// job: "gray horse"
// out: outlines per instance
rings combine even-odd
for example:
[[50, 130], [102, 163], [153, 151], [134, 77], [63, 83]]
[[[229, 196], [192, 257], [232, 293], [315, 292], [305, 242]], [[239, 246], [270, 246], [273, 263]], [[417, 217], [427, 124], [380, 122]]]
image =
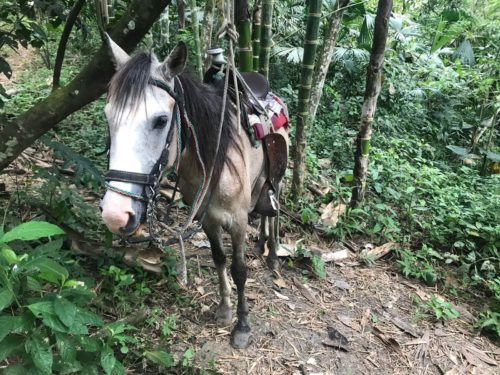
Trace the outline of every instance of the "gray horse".
[[[110, 144], [107, 190], [101, 203], [102, 219], [111, 232], [124, 236], [132, 236], [146, 219], [147, 204], [146, 193], [152, 176], [156, 180], [164, 169], [170, 168], [178, 162], [179, 188], [186, 201], [191, 204], [195, 201], [203, 174], [200, 158], [207, 170], [213, 169], [211, 183], [200, 208], [205, 214], [202, 226], [210, 242], [213, 259], [217, 269], [220, 287], [220, 301], [216, 313], [217, 323], [222, 326], [231, 326], [232, 316], [229, 279], [226, 270], [226, 259], [221, 236], [222, 228], [230, 234], [233, 248], [231, 272], [238, 293], [237, 322], [231, 334], [231, 344], [236, 348], [246, 348], [252, 341], [251, 331], [247, 319], [249, 310], [245, 294], [245, 284], [247, 276], [245, 260], [245, 238], [249, 212], [253, 212], [267, 178], [266, 163], [263, 147], [253, 147], [245, 131], [238, 128], [236, 120], [236, 108], [231, 100], [227, 100], [219, 146], [217, 149], [217, 137], [223, 104], [223, 94], [221, 90], [205, 84], [187, 74], [183, 74], [187, 57], [186, 44], [179, 43], [164, 61], [160, 63], [154, 53], [139, 53], [132, 58], [108, 37], [108, 44], [117, 71], [110, 84], [105, 113], [109, 124]], [[272, 269], [276, 268], [276, 248], [274, 218], [269, 218], [269, 226], [261, 225], [261, 237], [258, 244], [262, 249], [267, 239], [270, 254], [267, 262]], [[280, 132], [288, 143], [288, 138], [285, 130], [281, 128]], [[263, 216], [262, 225], [266, 222]]]

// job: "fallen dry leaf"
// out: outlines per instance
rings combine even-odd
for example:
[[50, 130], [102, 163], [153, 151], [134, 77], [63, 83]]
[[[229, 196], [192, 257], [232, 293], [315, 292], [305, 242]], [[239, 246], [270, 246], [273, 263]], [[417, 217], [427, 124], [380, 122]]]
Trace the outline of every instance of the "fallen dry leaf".
[[481, 366], [481, 361], [489, 365], [494, 366], [498, 366], [497, 362], [492, 358], [490, 357], [483, 351], [470, 344], [463, 346], [461, 351], [464, 356], [469, 363], [475, 366]]
[[341, 203], [335, 206], [333, 200], [324, 208], [321, 217], [321, 221], [323, 225], [335, 227], [339, 219], [345, 212], [347, 208], [347, 205]]
[[356, 331], [360, 332], [361, 330], [361, 325], [358, 323], [352, 320], [351, 317], [344, 315], [338, 314], [337, 317], [339, 321], [348, 327]]
[[377, 247], [371, 248], [367, 248], [367, 246], [365, 246], [365, 250], [361, 252], [360, 256], [369, 256], [372, 260], [377, 260], [381, 258], [386, 255], [398, 246], [399, 245], [395, 242], [389, 242], [385, 244]]
[[321, 342], [326, 346], [332, 347], [337, 349], [341, 349], [345, 351], [349, 351], [349, 343], [346, 337], [339, 332], [339, 331], [332, 327], [328, 327], [327, 330], [328, 334], [328, 338], [325, 339]]
[[293, 278], [294, 285], [296, 286], [304, 297], [312, 303], [315, 304], [317, 303], [316, 299], [312, 293], [307, 286], [302, 284], [297, 278]]
[[370, 316], [371, 312], [371, 309], [369, 308], [367, 308], [364, 313], [360, 323], [361, 331], [364, 332], [365, 328], [365, 327], [369, 321]]
[[287, 284], [284, 280], [284, 279], [280, 277], [276, 277], [274, 278], [273, 279], [273, 283], [281, 289], [287, 288]]
[[406, 322], [400, 318], [395, 316], [384, 310], [377, 310], [377, 314], [393, 324], [405, 332], [409, 334], [414, 337], [420, 337], [422, 334], [419, 330], [415, 328], [410, 324]]
[[276, 291], [273, 291], [276, 296], [280, 299], [285, 300], [289, 300], [289, 297], [280, 293]]
[[400, 354], [402, 353], [401, 350], [399, 343], [393, 338], [388, 336], [382, 332], [379, 328], [375, 327], [372, 327], [372, 333], [378, 338], [388, 347]]

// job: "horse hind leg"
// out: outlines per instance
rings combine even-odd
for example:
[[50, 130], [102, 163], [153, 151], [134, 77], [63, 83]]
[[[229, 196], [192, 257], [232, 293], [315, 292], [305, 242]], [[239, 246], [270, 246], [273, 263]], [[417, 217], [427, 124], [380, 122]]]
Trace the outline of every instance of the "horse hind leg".
[[245, 256], [245, 243], [246, 217], [240, 221], [240, 223], [235, 225], [230, 231], [232, 243], [233, 251], [231, 270], [231, 274], [237, 288], [238, 299], [237, 310], [237, 322], [231, 334], [231, 344], [234, 348], [241, 349], [247, 348], [253, 340], [250, 327], [248, 323], [248, 316], [249, 310], [245, 294], [245, 286], [247, 275]]
[[232, 321], [232, 311], [230, 298], [231, 290], [226, 268], [226, 256], [223, 247], [221, 230], [221, 226], [205, 224], [208, 220], [204, 223], [203, 228], [209, 240], [211, 247], [212, 257], [218, 274], [220, 301], [216, 311], [216, 322], [218, 326], [223, 327], [231, 326]]
[[261, 215], [260, 220], [260, 229], [258, 241], [255, 250], [255, 254], [258, 256], [262, 256], [265, 252], [265, 245], [268, 239], [269, 235], [269, 233], [267, 225], [267, 216], [263, 215]]
[[278, 221], [276, 217], [268, 217], [268, 225], [269, 235], [267, 241], [269, 252], [266, 261], [268, 267], [272, 272], [277, 272], [279, 267], [279, 263], [277, 253], [277, 241]]

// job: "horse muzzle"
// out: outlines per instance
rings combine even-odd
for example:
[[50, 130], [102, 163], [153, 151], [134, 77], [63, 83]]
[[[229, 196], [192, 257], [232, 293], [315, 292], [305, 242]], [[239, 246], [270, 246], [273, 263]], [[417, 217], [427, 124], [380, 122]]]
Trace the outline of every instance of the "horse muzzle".
[[146, 202], [142, 201], [108, 190], [102, 200], [99, 207], [101, 211], [102, 220], [111, 232], [119, 235], [128, 237], [134, 235], [141, 224], [145, 222]]

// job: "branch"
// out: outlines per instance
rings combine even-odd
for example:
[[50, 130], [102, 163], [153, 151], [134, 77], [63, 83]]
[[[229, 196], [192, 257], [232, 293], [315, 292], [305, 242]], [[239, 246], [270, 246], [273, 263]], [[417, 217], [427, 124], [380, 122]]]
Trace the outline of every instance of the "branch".
[[[18, 117], [12, 123], [0, 125], [0, 171], [7, 167], [24, 149], [28, 147], [42, 135], [51, 129], [58, 123], [74, 112], [100, 97], [106, 90], [109, 81], [114, 73], [114, 67], [108, 55], [107, 47], [103, 44], [91, 60], [67, 86], [54, 90], [49, 96]], [[170, 0], [134, 0], [125, 14], [120, 19], [110, 33], [111, 37], [127, 52], [131, 52], [141, 40], [164, 9], [170, 2]], [[134, 25], [133, 30], [129, 29], [129, 25]]]
[[78, 0], [77, 2], [71, 10], [66, 21], [61, 37], [58, 47], [55, 62], [53, 76], [53, 86], [52, 91], [60, 87], [60, 76], [67, 44], [70, 34], [80, 12], [84, 5], [86, 0]]

